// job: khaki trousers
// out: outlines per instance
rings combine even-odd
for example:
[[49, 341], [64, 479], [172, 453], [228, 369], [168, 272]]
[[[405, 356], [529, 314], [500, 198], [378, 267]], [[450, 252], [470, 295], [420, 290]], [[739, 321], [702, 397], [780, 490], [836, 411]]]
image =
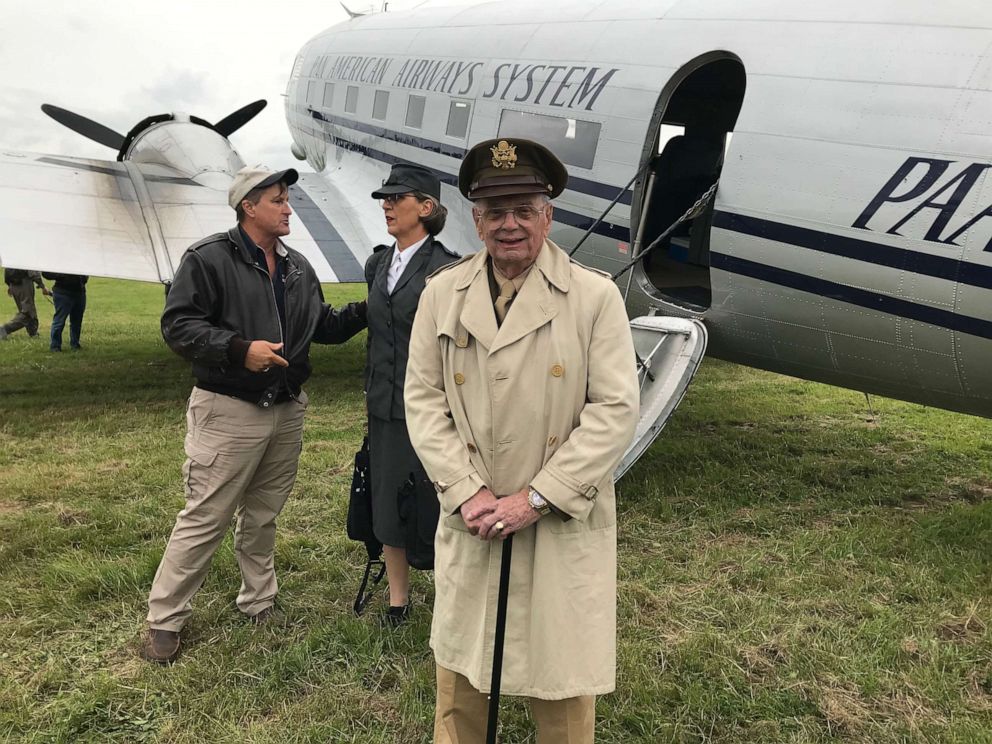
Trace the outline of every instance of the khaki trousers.
[[[489, 697], [475, 689], [463, 675], [436, 665], [437, 689], [434, 735], [434, 744], [486, 744]], [[537, 728], [537, 744], [593, 744], [595, 735], [595, 696], [590, 695], [557, 700], [528, 699], [531, 713]]]
[[303, 422], [307, 399], [302, 391], [299, 402], [292, 400], [265, 408], [235, 398], [194, 388], [187, 409], [186, 461], [183, 467], [187, 504], [178, 517], [152, 585], [148, 601], [148, 623], [151, 628], [179, 631], [191, 615], [191, 600], [203, 583], [214, 553], [236, 517], [234, 548], [243, 579], [236, 606], [249, 617], [272, 605], [277, 592], [274, 559], [276, 520], [294, 484], [302, 445]]

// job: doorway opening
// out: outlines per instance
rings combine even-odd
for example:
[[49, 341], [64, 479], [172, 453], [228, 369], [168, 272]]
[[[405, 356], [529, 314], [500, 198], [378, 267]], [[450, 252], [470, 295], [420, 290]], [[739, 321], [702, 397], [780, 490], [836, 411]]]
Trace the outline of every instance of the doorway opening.
[[[718, 180], [743, 101], [746, 82], [744, 66], [736, 56], [728, 52], [713, 52], [697, 58], [680, 69], [672, 78], [660, 96], [649, 128], [641, 163], [647, 165], [647, 175], [635, 195], [633, 215], [638, 218], [635, 225], [634, 255], [642, 254]], [[650, 250], [641, 263], [642, 270], [653, 292], [666, 300], [695, 311], [706, 310], [711, 304], [709, 247], [715, 194], [703, 211], [680, 225]]]

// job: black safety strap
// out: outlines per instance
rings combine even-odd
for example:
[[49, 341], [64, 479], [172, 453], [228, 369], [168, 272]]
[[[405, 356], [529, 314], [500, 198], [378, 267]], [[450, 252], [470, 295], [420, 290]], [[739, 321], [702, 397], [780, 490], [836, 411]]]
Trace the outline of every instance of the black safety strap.
[[640, 252], [620, 269], [610, 277], [614, 281], [625, 273], [664, 241], [680, 224], [701, 214], [715, 193], [718, 185], [718, 180], [708, 188], [685, 213], [673, 223], [646, 248]]
[[585, 233], [575, 246], [568, 252], [568, 256], [572, 256], [592, 233], [603, 221], [608, 214], [630, 188], [637, 179], [642, 176], [653, 161], [649, 160], [634, 175], [623, 189], [621, 189], [615, 198], [611, 202], [597, 220], [587, 229]]
[[[356, 616], [361, 616], [372, 597], [375, 588], [384, 576], [386, 568], [385, 564], [383, 560], [370, 558], [367, 563], [365, 568], [363, 577], [361, 582], [353, 605], [353, 609]], [[373, 578], [373, 570], [377, 568], [377, 572]]]

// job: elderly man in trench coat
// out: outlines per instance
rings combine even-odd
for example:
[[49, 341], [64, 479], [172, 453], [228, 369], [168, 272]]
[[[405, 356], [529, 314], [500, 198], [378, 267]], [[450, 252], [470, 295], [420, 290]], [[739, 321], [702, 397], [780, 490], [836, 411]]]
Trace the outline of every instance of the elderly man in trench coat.
[[437, 667], [435, 742], [466, 744], [485, 741], [503, 537], [514, 534], [501, 693], [528, 697], [540, 744], [593, 742], [595, 697], [615, 688], [616, 592], [616, 531], [613, 471], [632, 438], [639, 408], [633, 345], [622, 298], [608, 276], [575, 263], [547, 237], [552, 217], [551, 200], [563, 190], [568, 176], [561, 162], [545, 147], [526, 140], [484, 141], [468, 151], [459, 173], [459, 188], [475, 204], [474, 217], [486, 249], [434, 273], [423, 294], [413, 327], [405, 392], [405, 405], [411, 439], [440, 496], [441, 516], [436, 536], [436, 595], [431, 640]]

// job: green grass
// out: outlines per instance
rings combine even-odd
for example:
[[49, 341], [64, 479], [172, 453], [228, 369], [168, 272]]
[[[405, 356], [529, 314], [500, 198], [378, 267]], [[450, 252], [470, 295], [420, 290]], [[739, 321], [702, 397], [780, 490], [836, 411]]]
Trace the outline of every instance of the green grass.
[[[863, 395], [708, 360], [664, 434], [620, 485], [619, 689], [598, 704], [598, 742], [992, 742], [992, 422], [876, 397], [872, 418]], [[425, 742], [431, 737], [433, 669], [428, 643], [431, 590], [427, 575], [415, 575], [415, 622], [394, 633], [379, 627], [382, 598], [360, 619], [349, 612], [365, 551], [345, 538], [344, 521], [352, 455], [362, 436], [362, 337], [339, 347], [315, 347], [306, 438], [298, 483], [280, 522], [276, 557], [286, 625], [254, 630], [234, 608], [239, 580], [229, 538], [221, 548], [196, 603], [180, 663], [166, 670], [136, 659], [148, 588], [183, 496], [180, 481], [185, 402], [191, 383], [188, 366], [165, 349], [157, 330], [163, 290], [155, 286], [95, 279], [91, 284], [81, 353], [49, 354], [46, 341], [17, 334], [0, 346], [0, 739], [19, 742]], [[504, 706], [504, 742], [534, 742], [523, 706], [513, 700]], [[327, 288], [334, 304], [364, 295], [360, 285]], [[44, 334], [52, 307], [42, 301]]]

